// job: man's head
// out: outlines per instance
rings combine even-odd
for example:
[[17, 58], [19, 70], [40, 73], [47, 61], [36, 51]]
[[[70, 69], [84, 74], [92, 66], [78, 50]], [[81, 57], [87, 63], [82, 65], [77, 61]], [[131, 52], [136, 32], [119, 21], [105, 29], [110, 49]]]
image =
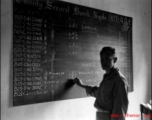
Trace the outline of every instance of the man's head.
[[101, 65], [103, 70], [108, 71], [113, 67], [114, 67], [115, 63], [116, 63], [117, 59], [115, 51], [115, 48], [109, 47], [106, 47], [102, 48], [102, 49], [100, 53], [100, 57]]

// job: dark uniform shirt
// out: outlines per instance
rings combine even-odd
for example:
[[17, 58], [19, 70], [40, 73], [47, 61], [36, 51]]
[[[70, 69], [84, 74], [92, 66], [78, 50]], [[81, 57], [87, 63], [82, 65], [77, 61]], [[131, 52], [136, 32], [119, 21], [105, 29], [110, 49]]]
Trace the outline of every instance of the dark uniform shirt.
[[123, 115], [127, 113], [128, 105], [129, 101], [128, 100], [128, 84], [125, 78], [119, 71], [117, 68], [112, 68], [109, 74], [105, 74], [103, 78], [102, 82], [101, 82], [99, 87], [89, 87], [91, 88], [87, 90], [87, 93], [91, 95], [92, 96], [96, 97], [95, 104], [94, 103], [95, 109], [96, 107], [99, 111], [102, 110], [109, 111], [110, 114], [115, 116], [111, 116], [111, 120], [115, 119], [120, 120], [125, 120], [125, 117]]

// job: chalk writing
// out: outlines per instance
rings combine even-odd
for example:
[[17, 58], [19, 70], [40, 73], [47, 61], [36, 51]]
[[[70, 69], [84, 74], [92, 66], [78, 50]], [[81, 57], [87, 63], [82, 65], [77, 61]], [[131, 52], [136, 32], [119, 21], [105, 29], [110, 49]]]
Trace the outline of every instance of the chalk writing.
[[53, 3], [53, 1], [51, 0], [47, 0], [46, 2], [47, 6], [44, 8], [47, 9], [59, 12], [68, 13], [69, 13], [69, 6], [63, 8], [63, 7], [54, 6]]
[[85, 32], [96, 33], [97, 29], [98, 28], [94, 27], [82, 25], [82, 32]]
[[131, 23], [131, 19], [127, 19], [126, 17], [124, 18], [117, 15], [111, 14], [109, 14], [108, 19], [110, 22], [120, 23], [125, 24], [127, 23], [129, 26]]
[[97, 67], [96, 63], [81, 63], [81, 66], [84, 67]]
[[80, 8], [76, 6], [74, 8], [74, 15], [77, 15], [87, 17], [91, 17], [90, 12], [89, 14], [89, 10], [85, 11], [86, 12], [80, 11]]
[[94, 11], [93, 13], [93, 17], [98, 20], [100, 21], [103, 20], [107, 21], [107, 19], [105, 15], [104, 14], [100, 15], [98, 15], [98, 12]]
[[33, 96], [38, 95], [42, 94], [42, 91], [29, 92], [25, 91], [14, 91], [14, 97], [19, 96], [24, 96], [22, 95], [26, 96], [30, 96], [33, 95], [31, 96], [35, 95]]
[[69, 27], [74, 28], [78, 28], [78, 24], [74, 23], [70, 23], [69, 26]]

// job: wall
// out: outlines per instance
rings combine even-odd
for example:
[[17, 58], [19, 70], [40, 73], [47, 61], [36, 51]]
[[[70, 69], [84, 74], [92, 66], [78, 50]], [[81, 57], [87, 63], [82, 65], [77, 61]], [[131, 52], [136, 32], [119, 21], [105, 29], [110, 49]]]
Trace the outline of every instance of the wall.
[[[53, 102], [42, 103], [15, 107], [12, 106], [12, 80], [13, 82], [12, 76], [13, 76], [12, 72], [13, 68], [12, 63], [12, 33], [13, 35], [12, 26], [12, 0], [1, 0], [1, 9], [2, 7], [1, 16], [1, 114], [2, 120], [94, 120], [95, 116], [95, 109], [93, 108], [94, 98], [85, 98], [68, 100]], [[66, 1], [82, 5], [120, 14], [133, 17], [133, 49], [134, 85], [134, 91], [131, 93], [129, 93], [129, 101], [130, 101], [128, 113], [131, 114], [139, 114], [140, 112], [139, 106], [140, 102], [147, 102], [150, 100], [151, 78], [151, 11], [151, 0], [66, 0]], [[133, 118], [129, 117], [126, 119], [138, 120], [141, 118], [137, 117]]]

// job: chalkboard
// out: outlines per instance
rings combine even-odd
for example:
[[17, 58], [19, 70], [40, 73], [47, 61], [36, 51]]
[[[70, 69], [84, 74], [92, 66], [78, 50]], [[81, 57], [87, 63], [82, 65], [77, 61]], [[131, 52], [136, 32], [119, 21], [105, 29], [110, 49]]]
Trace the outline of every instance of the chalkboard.
[[104, 71], [101, 69], [99, 51], [105, 46], [111, 46], [116, 48], [118, 59], [117, 66], [127, 79], [129, 83], [129, 91], [133, 91], [133, 81], [132, 48], [132, 18], [96, 9], [61, 1], [45, 0], [14, 0], [13, 3], [13, 106], [21, 105], [61, 100], [86, 97], [85, 91], [74, 84], [72, 79], [76, 77], [76, 76], [82, 80], [84, 84], [98, 86], [103, 77]]

